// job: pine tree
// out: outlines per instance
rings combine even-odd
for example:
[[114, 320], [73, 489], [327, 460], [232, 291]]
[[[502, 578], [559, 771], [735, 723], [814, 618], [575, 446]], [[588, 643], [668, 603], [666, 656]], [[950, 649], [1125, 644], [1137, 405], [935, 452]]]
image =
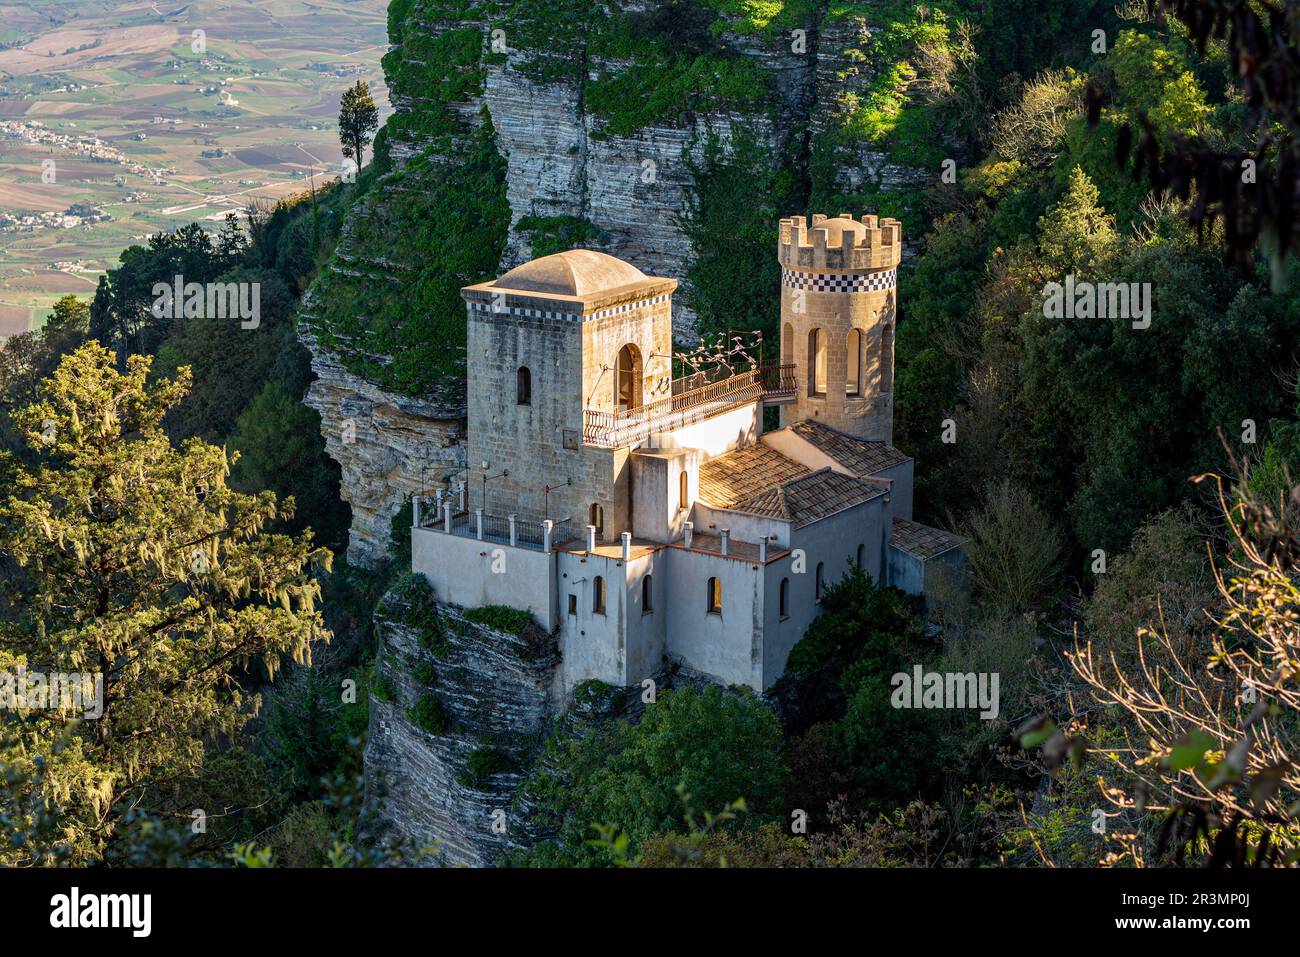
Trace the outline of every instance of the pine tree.
[[[13, 603], [19, 615], [0, 623], [0, 673], [24, 663], [32, 671], [102, 674], [102, 718], [84, 721], [73, 711], [8, 712], [0, 741], [0, 768], [40, 781], [47, 808], [56, 808], [60, 836], [75, 862], [100, 859], [111, 844], [127, 804], [173, 814], [190, 810], [166, 806], [171, 789], [195, 775], [205, 762], [205, 744], [236, 733], [258, 709], [259, 697], [243, 692], [238, 681], [259, 664], [272, 679], [285, 656], [308, 663], [313, 642], [330, 639], [317, 606], [320, 590], [311, 568], [330, 565], [331, 553], [313, 546], [310, 532], [294, 537], [266, 533], [265, 526], [293, 515], [293, 500], [278, 503], [273, 493], [240, 494], [227, 487], [227, 452], [193, 438], [174, 448], [162, 428], [163, 416], [190, 388], [188, 368], [171, 380], [149, 381], [150, 359], [135, 355], [119, 373], [112, 352], [93, 341], [67, 356], [43, 386], [41, 398], [13, 415], [18, 429], [37, 456], [35, 464], [18, 469], [9, 493], [0, 503], [0, 551], [25, 569]], [[40, 849], [0, 847], [0, 864], [40, 861]]]
[[378, 111], [365, 80], [358, 80], [355, 85], [344, 92], [341, 99], [339, 119], [339, 134], [344, 157], [355, 157], [358, 171], [363, 164], [363, 153], [372, 133], [378, 128]]

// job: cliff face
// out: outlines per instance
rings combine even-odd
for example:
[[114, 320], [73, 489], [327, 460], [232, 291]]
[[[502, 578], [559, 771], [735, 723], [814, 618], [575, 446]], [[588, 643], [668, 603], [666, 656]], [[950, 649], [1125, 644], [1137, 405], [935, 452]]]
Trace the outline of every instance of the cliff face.
[[[649, 273], [686, 279], [693, 249], [679, 222], [707, 141], [725, 145], [744, 135], [827, 205], [873, 206], [922, 174], [897, 149], [862, 141], [858, 115], [883, 95], [890, 110], [905, 102], [913, 73], [881, 59], [895, 50], [873, 39], [874, 2], [847, 6], [848, 11], [789, 4], [769, 21], [739, 19], [711, 0], [596, 5], [588, 0], [517, 3], [506, 10], [488, 0], [395, 0], [390, 9], [391, 50], [384, 63], [396, 112], [376, 140], [371, 187], [350, 216], [333, 259], [304, 300], [302, 326], [317, 378], [307, 402], [320, 412], [329, 453], [343, 466], [343, 496], [354, 508], [349, 561], [371, 566], [385, 554], [390, 520], [408, 495], [463, 470], [464, 314], [456, 289], [537, 255], [584, 243], [626, 259]], [[675, 308], [676, 337], [687, 342], [696, 336], [688, 286]], [[881, 14], [890, 38], [899, 31]]]
[[[438, 847], [430, 863], [490, 867], [503, 852], [530, 846], [540, 836], [531, 829], [527, 806], [514, 800], [523, 772], [557, 709], [552, 691], [558, 658], [553, 642], [539, 636], [528, 639], [468, 620], [457, 608], [437, 606], [439, 645], [430, 650], [425, 629], [411, 624], [411, 603], [391, 593], [377, 622], [381, 639], [375, 674], [384, 693], [371, 696], [371, 719], [365, 755], [366, 776], [374, 796], [382, 795], [380, 819], [391, 830], [388, 836], [405, 838], [418, 847]], [[436, 700], [440, 724], [422, 723], [418, 713], [423, 699]]]

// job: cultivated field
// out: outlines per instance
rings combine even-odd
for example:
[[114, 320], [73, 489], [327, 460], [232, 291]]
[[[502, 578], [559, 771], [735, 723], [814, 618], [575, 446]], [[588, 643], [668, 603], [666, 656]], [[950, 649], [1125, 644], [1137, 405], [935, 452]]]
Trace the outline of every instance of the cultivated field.
[[[66, 292], [92, 294], [100, 274], [115, 262], [122, 249], [154, 232], [197, 220], [216, 226], [228, 211], [240, 209], [255, 197], [271, 200], [305, 189], [313, 178], [338, 176], [342, 164], [335, 123], [340, 94], [359, 78], [368, 81], [384, 116], [388, 110], [379, 59], [387, 49], [385, 0], [39, 0], [0, 2], [0, 338], [24, 330]], [[62, 216], [73, 206], [107, 214], [74, 221]]]

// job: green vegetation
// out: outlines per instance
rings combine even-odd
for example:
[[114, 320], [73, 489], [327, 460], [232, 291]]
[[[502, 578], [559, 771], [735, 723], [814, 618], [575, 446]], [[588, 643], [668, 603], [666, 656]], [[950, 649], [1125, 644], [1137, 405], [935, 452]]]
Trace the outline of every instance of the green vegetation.
[[579, 217], [567, 216], [540, 217], [532, 215], [521, 217], [516, 224], [516, 231], [527, 235], [530, 244], [532, 259], [575, 248], [601, 249], [606, 243], [606, 236], [588, 221]]
[[710, 686], [700, 692], [687, 688], [662, 693], [637, 724], [619, 722], [589, 730], [575, 740], [551, 739], [541, 771], [534, 774], [525, 788], [541, 809], [541, 816], [560, 830], [558, 842], [540, 845], [518, 863], [537, 865], [593, 865], [609, 860], [607, 853], [588, 844], [593, 824], [605, 823], [626, 834], [634, 846], [657, 831], [672, 827], [681, 820], [682, 805], [677, 786], [682, 786], [698, 807], [722, 807], [742, 795], [757, 816], [776, 812], [781, 786], [779, 755], [780, 730], [774, 716], [750, 691], [726, 691]]
[[432, 588], [423, 574], [409, 572], [396, 583], [393, 592], [407, 603], [400, 618], [403, 623], [417, 630], [419, 643], [423, 649], [436, 657], [444, 657], [450, 652], [450, 641], [443, 623], [437, 611], [436, 601]]
[[366, 81], [358, 80], [355, 85], [344, 92], [341, 99], [338, 126], [343, 156], [353, 158], [358, 169], [364, 165], [364, 150], [378, 126], [379, 114]]
[[482, 789], [493, 775], [509, 769], [512, 765], [510, 758], [504, 751], [494, 747], [478, 747], [469, 755], [466, 767], [457, 777], [461, 784], [476, 789]]
[[442, 734], [449, 728], [450, 720], [440, 699], [431, 693], [425, 693], [419, 698], [414, 706], [406, 709], [406, 714], [409, 719], [420, 728], [430, 734]]
[[[312, 564], [330, 565], [330, 552], [313, 547], [310, 532], [294, 538], [268, 533], [268, 525], [292, 513], [273, 493], [239, 494], [227, 486], [225, 451], [194, 439], [177, 449], [162, 430], [163, 418], [189, 391], [189, 374], [149, 384], [149, 359], [133, 356], [123, 374], [115, 370], [111, 353], [93, 342], [67, 355], [41, 389], [39, 400], [14, 414], [14, 423], [35, 457], [34, 465], [19, 467], [0, 509], [7, 553], [27, 574], [14, 584], [20, 615], [0, 622], [0, 658], [8, 671], [24, 660], [41, 662], [53, 670], [103, 674], [103, 721], [78, 725], [72, 712], [45, 711], [32, 720], [5, 723], [15, 736], [0, 756], [6, 766], [29, 769], [38, 755], [60, 782], [58, 800], [67, 853], [77, 862], [94, 861], [114, 852], [128, 804], [165, 800], [157, 783], [206, 775], [202, 739], [211, 734], [238, 735], [251, 714], [233, 683], [237, 660], [256, 660], [272, 679], [284, 660], [309, 661], [313, 642], [330, 639], [319, 609], [320, 584], [311, 577]], [[6, 847], [9, 864], [33, 863], [42, 848]]]
[[464, 284], [485, 279], [496, 270], [509, 226], [509, 209], [505, 199], [504, 162], [497, 152], [492, 124], [485, 111], [478, 127], [454, 155], [434, 147], [382, 179], [351, 214], [349, 241], [354, 249], [384, 250], [385, 266], [360, 264], [360, 276], [333, 270], [323, 272], [311, 291], [321, 313], [304, 319], [319, 333], [321, 344], [339, 353], [350, 370], [400, 394], [463, 392], [464, 306], [459, 290]]
[[465, 619], [493, 629], [518, 636], [522, 636], [527, 628], [536, 624], [531, 613], [499, 605], [491, 605], [465, 610]]

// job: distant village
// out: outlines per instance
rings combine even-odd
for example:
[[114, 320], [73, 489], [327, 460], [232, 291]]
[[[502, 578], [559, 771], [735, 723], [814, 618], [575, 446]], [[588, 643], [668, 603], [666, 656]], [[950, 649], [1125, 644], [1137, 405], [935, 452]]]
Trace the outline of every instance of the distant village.
[[0, 139], [13, 140], [53, 147], [83, 156], [95, 162], [113, 163], [124, 167], [131, 172], [158, 181], [165, 176], [174, 174], [176, 170], [170, 167], [153, 167], [131, 160], [120, 150], [108, 144], [91, 134], [71, 134], [55, 132], [39, 121], [29, 121], [5, 120], [0, 122]]
[[110, 220], [112, 215], [102, 210], [84, 203], [74, 203], [62, 212], [45, 211], [37, 212], [18, 212], [0, 209], [0, 233], [29, 232], [52, 228], [68, 229], [82, 227], [88, 227], [93, 224]]

